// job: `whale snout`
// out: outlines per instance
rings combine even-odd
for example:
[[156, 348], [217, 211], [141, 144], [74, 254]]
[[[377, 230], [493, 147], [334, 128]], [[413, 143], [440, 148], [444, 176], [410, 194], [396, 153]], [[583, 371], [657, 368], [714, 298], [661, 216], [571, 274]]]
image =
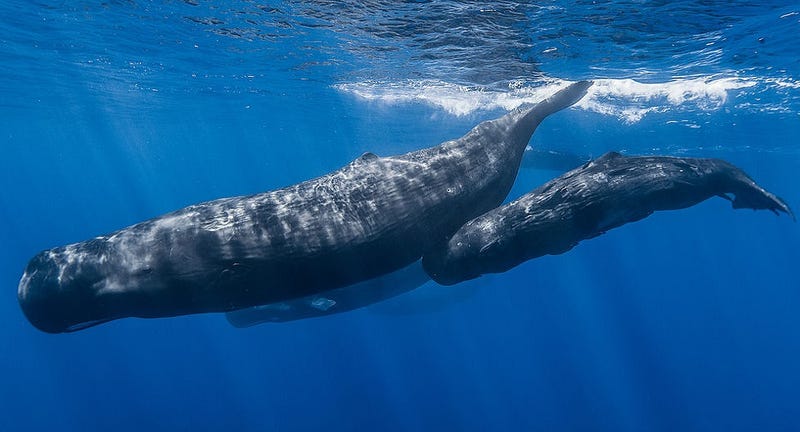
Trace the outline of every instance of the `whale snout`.
[[22, 310], [26, 317], [34, 326], [43, 331], [53, 333], [63, 332], [68, 325], [64, 320], [60, 298], [62, 290], [58, 280], [58, 267], [48, 252], [42, 252], [31, 259], [20, 281], [18, 288], [18, 300]]
[[454, 239], [442, 246], [423, 255], [422, 262], [423, 268], [434, 281], [441, 285], [450, 286], [468, 280], [474, 279], [482, 275], [481, 270], [476, 262], [476, 253], [467, 242], [457, 238], [457, 233]]
[[54, 252], [45, 250], [31, 259], [20, 281], [18, 288], [18, 300], [21, 308], [29, 322], [42, 331], [50, 333], [58, 333], [74, 331], [107, 321], [94, 316], [95, 302], [91, 282], [85, 277], [76, 278], [70, 274], [69, 266], [59, 263]]

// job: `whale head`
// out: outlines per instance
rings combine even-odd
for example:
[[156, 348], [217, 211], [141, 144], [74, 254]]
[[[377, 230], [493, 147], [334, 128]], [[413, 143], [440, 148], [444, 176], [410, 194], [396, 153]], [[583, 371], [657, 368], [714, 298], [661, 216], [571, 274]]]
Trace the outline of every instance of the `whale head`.
[[54, 250], [41, 252], [31, 259], [20, 281], [18, 288], [18, 301], [27, 319], [37, 328], [48, 333], [59, 333], [76, 331], [114, 319], [105, 315], [108, 309], [103, 304], [103, 297], [97, 294], [96, 286], [102, 279], [100, 273], [93, 270], [92, 266], [84, 263], [65, 263], [60, 253]]

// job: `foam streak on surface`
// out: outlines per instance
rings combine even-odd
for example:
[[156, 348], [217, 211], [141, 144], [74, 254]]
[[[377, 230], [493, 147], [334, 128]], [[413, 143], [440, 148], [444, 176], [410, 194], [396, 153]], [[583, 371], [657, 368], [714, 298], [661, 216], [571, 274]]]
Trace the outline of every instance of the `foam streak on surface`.
[[[615, 117], [626, 123], [638, 122], [649, 113], [682, 112], [696, 111], [709, 112], [718, 110], [729, 104], [734, 105], [746, 97], [761, 93], [779, 93], [794, 103], [800, 101], [797, 91], [800, 83], [792, 79], [712, 76], [680, 79], [664, 82], [642, 82], [631, 79], [598, 79], [585, 98], [574, 107]], [[426, 80], [398, 82], [385, 82], [371, 81], [335, 84], [335, 88], [343, 92], [371, 102], [390, 105], [414, 103], [423, 103], [457, 116], [463, 116], [482, 111], [509, 110], [541, 99], [543, 94], [552, 93], [553, 89], [565, 86], [569, 81], [557, 79], [547, 79], [534, 83], [516, 81], [506, 84], [504, 89], [497, 86], [476, 86], [462, 85], [436, 80]], [[739, 107], [746, 111], [770, 113], [785, 105], [783, 100], [777, 102], [767, 102]]]

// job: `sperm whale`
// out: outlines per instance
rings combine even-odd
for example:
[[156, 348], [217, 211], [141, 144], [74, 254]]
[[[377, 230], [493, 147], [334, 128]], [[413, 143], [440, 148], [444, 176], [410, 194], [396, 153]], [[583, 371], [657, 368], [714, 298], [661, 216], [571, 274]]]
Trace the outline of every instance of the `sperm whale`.
[[559, 254], [569, 251], [581, 241], [598, 236], [609, 230], [644, 218], [656, 211], [687, 208], [715, 196], [731, 200], [733, 208], [763, 209], [795, 216], [785, 202], [760, 186], [739, 168], [721, 159], [683, 158], [660, 156], [627, 157], [615, 152], [610, 152], [541, 186], [508, 204], [490, 211], [468, 222], [440, 247], [425, 254], [422, 261], [425, 270], [437, 283], [451, 285], [489, 273], [504, 272], [528, 260], [548, 254]]
[[85, 241], [44, 251], [31, 258], [18, 285], [18, 301], [29, 322], [41, 330], [54, 333], [74, 331], [123, 317], [163, 317], [206, 312], [222, 312], [302, 297], [364, 281], [405, 267], [420, 259], [425, 252], [446, 241], [465, 222], [501, 204], [515, 180], [523, 153], [536, 127], [547, 116], [572, 105], [585, 95], [591, 82], [575, 82], [536, 105], [515, 110], [498, 119], [481, 123], [461, 138], [399, 156], [379, 157], [368, 152], [349, 164], [327, 175], [274, 191], [200, 203]]

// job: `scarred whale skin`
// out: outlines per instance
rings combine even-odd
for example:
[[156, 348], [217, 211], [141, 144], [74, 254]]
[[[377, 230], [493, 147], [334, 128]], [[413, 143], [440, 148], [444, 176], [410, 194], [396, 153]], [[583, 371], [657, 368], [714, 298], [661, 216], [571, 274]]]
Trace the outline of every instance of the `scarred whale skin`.
[[732, 201], [733, 208], [765, 209], [794, 216], [787, 204], [757, 184], [739, 168], [723, 160], [656, 156], [629, 157], [611, 152], [553, 180], [512, 202], [488, 212], [468, 222], [441, 247], [425, 254], [422, 261], [425, 270], [438, 284], [449, 285], [475, 278], [483, 274], [504, 272], [528, 260], [548, 254], [561, 254], [571, 249], [582, 240], [595, 237], [613, 228], [645, 218], [655, 211], [687, 208], [717, 195]]
[[18, 285], [18, 302], [29, 321], [40, 330], [53, 333], [73, 331], [122, 317], [162, 317], [196, 313], [227, 311], [301, 297], [363, 281], [410, 265], [437, 243], [441, 243], [467, 221], [500, 204], [509, 191], [516, 176], [522, 155], [534, 130], [545, 117], [582, 99], [592, 82], [576, 82], [530, 108], [515, 110], [498, 119], [481, 123], [461, 138], [411, 153], [383, 158], [367, 153], [346, 166], [327, 175], [274, 191], [248, 196], [226, 198], [194, 205], [87, 241], [43, 251], [31, 259]]

